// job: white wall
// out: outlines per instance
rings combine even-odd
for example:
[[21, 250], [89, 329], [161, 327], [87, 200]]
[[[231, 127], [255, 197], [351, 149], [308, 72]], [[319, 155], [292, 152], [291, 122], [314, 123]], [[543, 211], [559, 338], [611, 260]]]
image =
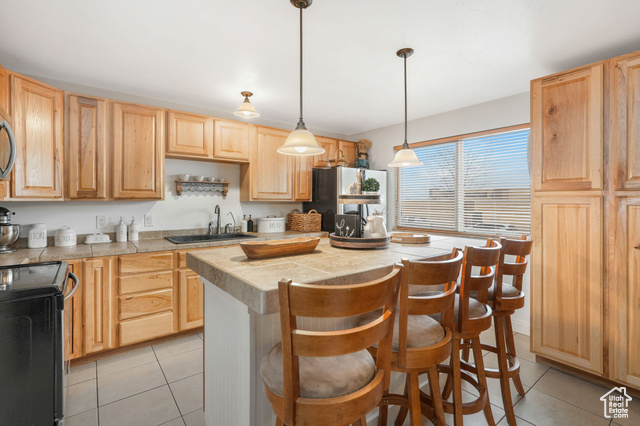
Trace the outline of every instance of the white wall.
[[[524, 93], [456, 110], [414, 120], [408, 122], [408, 142], [413, 143], [521, 124], [530, 122], [530, 101], [529, 92]], [[374, 144], [369, 152], [370, 156], [371, 167], [377, 169], [388, 169], [387, 164], [392, 161], [395, 152], [393, 147], [402, 144], [404, 137], [404, 122], [394, 125], [376, 129], [350, 136], [351, 140], [356, 140], [364, 138], [368, 139]], [[518, 310], [512, 317], [513, 325], [515, 330], [528, 335], [530, 330], [529, 279], [528, 271], [524, 278], [523, 290], [527, 296], [526, 303], [523, 309]], [[391, 230], [395, 225], [395, 208], [397, 176], [393, 169], [389, 169], [387, 198], [388, 202], [388, 226]]]
[[[17, 202], [11, 201], [0, 204], [17, 213], [12, 222], [23, 225], [38, 223], [45, 223], [50, 234], [64, 225], [72, 227], [79, 233], [95, 233], [96, 215], [106, 215], [108, 223], [103, 232], [112, 232], [121, 215], [129, 222], [133, 215], [143, 231], [152, 230], [207, 228], [209, 221], [214, 220], [213, 209], [219, 203], [222, 211], [221, 225], [231, 222], [231, 217], [226, 214], [232, 211], [238, 226], [243, 214], [251, 215], [255, 218], [271, 215], [281, 216], [296, 208], [302, 210], [302, 203], [240, 202], [239, 195], [240, 165], [169, 159], [165, 161], [165, 201], [115, 201], [103, 202], [93, 201]], [[231, 111], [217, 111], [199, 107], [195, 107], [118, 92], [35, 76], [30, 76], [38, 80], [70, 92], [96, 96], [224, 118], [238, 120]], [[224, 199], [220, 193], [184, 193], [179, 198], [175, 192], [175, 181], [178, 174], [202, 175], [223, 178], [229, 180], [229, 192]], [[297, 117], [292, 117], [291, 123], [282, 123], [265, 120], [261, 118], [251, 120], [252, 123], [293, 130]], [[154, 218], [154, 226], [149, 228], [142, 227], [144, 214], [152, 214]], [[312, 130], [314, 133], [344, 139], [345, 135], [322, 131]], [[24, 226], [21, 233], [24, 238], [28, 232], [28, 226]], [[239, 95], [238, 106], [242, 100]]]

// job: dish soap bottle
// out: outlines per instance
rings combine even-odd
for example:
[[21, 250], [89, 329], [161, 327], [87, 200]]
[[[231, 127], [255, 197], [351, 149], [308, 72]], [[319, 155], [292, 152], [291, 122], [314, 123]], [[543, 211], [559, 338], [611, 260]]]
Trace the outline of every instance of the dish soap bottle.
[[135, 219], [132, 215], [132, 221], [129, 226], [128, 231], [128, 237], [129, 241], [138, 241], [139, 239], [139, 231], [137, 223], [136, 224]]
[[248, 228], [248, 223], [246, 217], [246, 215], [243, 215], [243, 217], [241, 221], [241, 232], [247, 232]]
[[126, 242], [127, 240], [127, 226], [124, 222], [122, 217], [121, 215], [120, 220], [120, 221], [116, 227], [116, 241], [119, 242]]
[[254, 224], [251, 215], [250, 216], [247, 222], [247, 232], [253, 232]]

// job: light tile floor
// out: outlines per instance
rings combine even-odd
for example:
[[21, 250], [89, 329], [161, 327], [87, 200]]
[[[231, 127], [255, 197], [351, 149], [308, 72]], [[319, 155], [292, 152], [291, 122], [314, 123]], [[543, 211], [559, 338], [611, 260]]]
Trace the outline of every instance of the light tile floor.
[[[64, 426], [111, 426], [193, 426], [205, 424], [202, 408], [203, 371], [202, 360], [202, 335], [195, 334], [123, 353], [72, 368], [70, 378], [68, 418]], [[526, 392], [524, 398], [512, 390], [518, 424], [522, 426], [572, 425], [589, 426], [640, 425], [640, 400], [636, 398], [631, 402], [629, 419], [623, 421], [604, 419], [601, 397], [608, 389], [536, 362], [529, 348], [529, 336], [516, 333], [515, 340], [521, 366], [521, 376]], [[489, 394], [495, 421], [500, 426], [507, 426], [498, 380], [489, 380]], [[465, 425], [486, 425], [483, 413], [478, 413], [464, 418]], [[484, 359], [487, 366], [496, 367], [497, 360], [494, 355], [485, 353]], [[488, 343], [494, 343], [493, 329], [482, 334], [481, 341]], [[464, 386], [463, 398], [472, 398], [477, 393], [471, 386]], [[447, 423], [452, 425], [452, 417], [447, 415]]]

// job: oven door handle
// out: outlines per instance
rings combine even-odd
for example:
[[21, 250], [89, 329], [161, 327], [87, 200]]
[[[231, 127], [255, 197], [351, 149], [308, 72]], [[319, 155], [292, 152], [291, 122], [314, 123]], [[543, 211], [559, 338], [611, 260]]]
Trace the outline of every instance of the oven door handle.
[[73, 286], [71, 290], [64, 298], [65, 301], [72, 297], [79, 285], [79, 280], [77, 276], [73, 273], [69, 271], [69, 279], [70, 279], [74, 282]]

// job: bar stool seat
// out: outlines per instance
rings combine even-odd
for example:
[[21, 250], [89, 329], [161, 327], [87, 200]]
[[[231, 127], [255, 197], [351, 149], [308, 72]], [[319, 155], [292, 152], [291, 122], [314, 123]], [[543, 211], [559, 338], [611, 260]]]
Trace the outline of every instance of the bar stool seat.
[[[344, 355], [329, 357], [299, 357], [300, 385], [300, 396], [304, 398], [329, 398], [347, 395], [363, 388], [372, 381], [376, 374], [376, 368], [374, 359], [368, 351], [365, 349], [360, 351]], [[280, 342], [272, 348], [263, 359], [260, 372], [265, 386], [278, 395], [282, 396], [284, 391], [283, 358], [282, 346]]]
[[[482, 303], [475, 299], [471, 298], [469, 300], [469, 320], [479, 319], [484, 317], [489, 318], [489, 322], [491, 317], [486, 315], [488, 310], [487, 305]], [[459, 304], [460, 296], [456, 293], [454, 303], [454, 322], [458, 322]], [[427, 292], [422, 292], [415, 295], [413, 297], [430, 296], [437, 294], [437, 292], [433, 291], [429, 291]], [[430, 316], [435, 320], [440, 321], [440, 314], [435, 314]]]
[[[412, 348], [425, 347], [437, 344], [445, 338], [445, 330], [442, 326], [439, 321], [427, 315], [412, 315], [408, 316], [407, 329], [407, 347]], [[354, 322], [355, 327], [370, 323], [381, 314], [373, 312], [359, 316]], [[399, 349], [399, 316], [396, 315], [394, 326], [392, 345], [392, 350], [396, 353]]]

